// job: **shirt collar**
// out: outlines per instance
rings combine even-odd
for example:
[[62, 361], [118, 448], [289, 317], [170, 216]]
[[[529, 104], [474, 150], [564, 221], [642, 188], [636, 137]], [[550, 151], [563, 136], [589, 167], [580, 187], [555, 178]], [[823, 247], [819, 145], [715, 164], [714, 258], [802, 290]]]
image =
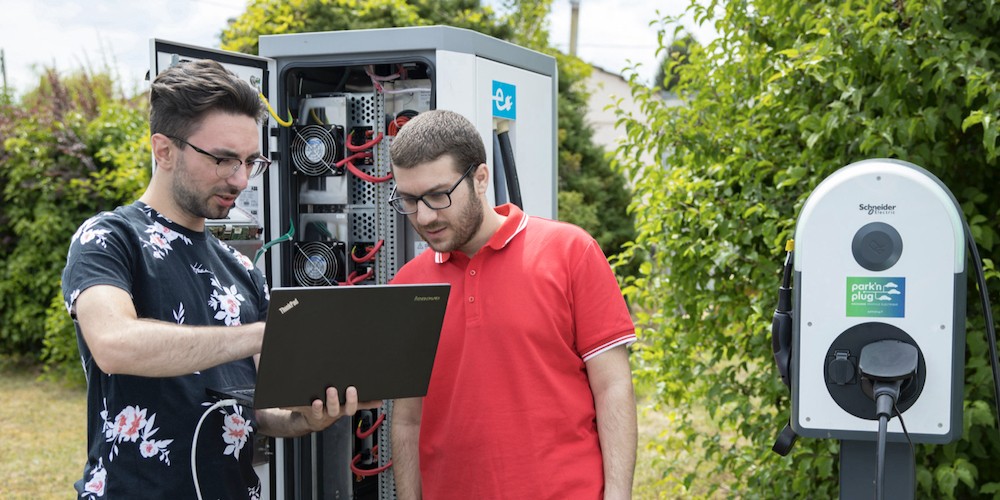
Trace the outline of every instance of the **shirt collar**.
[[[510, 203], [493, 208], [497, 214], [507, 217], [501, 226], [484, 245], [498, 251], [502, 249], [520, 233], [526, 226], [528, 221], [528, 217], [520, 208]], [[435, 263], [441, 264], [446, 262], [450, 259], [452, 252], [443, 253], [435, 251], [434, 259]]]

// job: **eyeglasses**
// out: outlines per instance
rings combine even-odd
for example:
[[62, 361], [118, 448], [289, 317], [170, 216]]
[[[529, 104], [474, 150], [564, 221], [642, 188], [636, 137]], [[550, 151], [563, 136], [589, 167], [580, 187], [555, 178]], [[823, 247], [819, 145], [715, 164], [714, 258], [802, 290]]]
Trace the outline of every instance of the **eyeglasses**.
[[470, 166], [451, 188], [445, 191], [426, 193], [418, 197], [403, 195], [396, 195], [396, 188], [395, 186], [390, 194], [388, 202], [398, 213], [405, 215], [413, 214], [417, 212], [418, 207], [417, 203], [421, 201], [429, 208], [433, 210], [441, 210], [450, 207], [452, 203], [451, 194], [474, 169], [481, 164], [477, 163]]
[[262, 174], [270, 165], [271, 161], [265, 157], [261, 156], [253, 160], [245, 162], [240, 159], [232, 157], [218, 157], [182, 139], [171, 136], [166, 137], [191, 147], [195, 151], [213, 159], [217, 165], [216, 172], [220, 178], [225, 179], [236, 173], [241, 166], [245, 166], [247, 170], [248, 178], [253, 178]]

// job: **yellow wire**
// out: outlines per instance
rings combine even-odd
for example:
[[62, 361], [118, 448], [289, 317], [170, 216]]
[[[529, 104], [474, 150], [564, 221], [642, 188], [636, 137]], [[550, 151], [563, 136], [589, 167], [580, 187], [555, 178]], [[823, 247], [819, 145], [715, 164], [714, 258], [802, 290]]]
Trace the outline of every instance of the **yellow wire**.
[[260, 91], [259, 95], [265, 104], [270, 114], [276, 121], [280, 125], [287, 127], [291, 127], [293, 121], [289, 110], [288, 115], [288, 119], [289, 120], [285, 121], [278, 117], [275, 111], [270, 104], [267, 98]]

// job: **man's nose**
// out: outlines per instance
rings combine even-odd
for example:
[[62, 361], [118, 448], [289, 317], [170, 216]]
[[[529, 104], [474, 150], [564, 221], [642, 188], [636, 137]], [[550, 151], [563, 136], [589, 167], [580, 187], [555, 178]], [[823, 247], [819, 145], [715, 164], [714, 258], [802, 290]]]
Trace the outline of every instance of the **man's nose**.
[[414, 216], [419, 225], [425, 225], [435, 220], [438, 215], [438, 211], [429, 207], [422, 199], [417, 202], [416, 212]]
[[241, 191], [248, 187], [250, 171], [246, 165], [241, 165], [233, 174], [226, 179], [229, 184]]

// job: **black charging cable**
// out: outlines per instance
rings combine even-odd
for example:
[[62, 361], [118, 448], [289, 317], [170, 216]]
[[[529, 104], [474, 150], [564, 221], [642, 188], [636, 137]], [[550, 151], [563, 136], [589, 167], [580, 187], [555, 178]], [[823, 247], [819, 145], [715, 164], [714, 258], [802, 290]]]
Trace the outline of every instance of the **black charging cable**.
[[[790, 363], [792, 355], [792, 336], [793, 332], [792, 301], [792, 277], [794, 257], [794, 240], [787, 240], [785, 249], [787, 253], [782, 273], [782, 279], [778, 294], [778, 301], [772, 318], [771, 337], [773, 356], [783, 383], [791, 389]], [[789, 421], [783, 426], [771, 450], [782, 456], [787, 456], [796, 442], [797, 436]]]
[[882, 340], [865, 345], [861, 350], [858, 367], [863, 381], [868, 380], [872, 385], [872, 396], [876, 405], [876, 416], [879, 422], [876, 452], [876, 500], [882, 500], [884, 496], [885, 453], [888, 422], [892, 417], [904, 382], [915, 376], [918, 365], [918, 351], [916, 347], [908, 343], [896, 340]]
[[994, 391], [998, 433], [1000, 431], [1000, 369], [998, 365], [997, 344], [995, 327], [983, 269], [978, 249], [967, 222], [963, 217], [963, 223], [967, 245], [972, 256], [982, 305], [989, 348], [990, 361], [994, 380]]
[[782, 279], [778, 294], [778, 302], [772, 317], [771, 340], [774, 359], [783, 382], [786, 386], [791, 387], [789, 367], [791, 357], [792, 331], [792, 293], [791, 282], [794, 254], [793, 241], [789, 240], [786, 244], [787, 255], [782, 273]]

